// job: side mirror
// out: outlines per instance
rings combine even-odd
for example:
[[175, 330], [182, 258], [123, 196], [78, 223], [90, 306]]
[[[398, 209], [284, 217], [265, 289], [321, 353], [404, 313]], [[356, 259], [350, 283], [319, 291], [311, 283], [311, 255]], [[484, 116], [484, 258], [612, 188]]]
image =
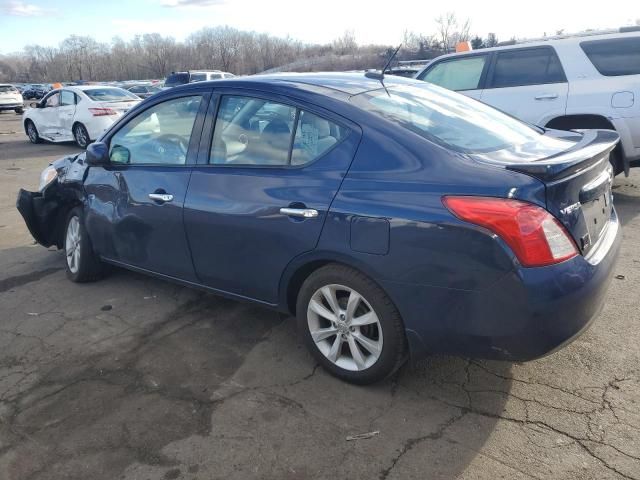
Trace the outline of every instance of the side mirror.
[[101, 142], [94, 142], [89, 145], [86, 150], [86, 154], [85, 161], [88, 165], [93, 166], [103, 166], [109, 164], [109, 151], [108, 147], [105, 143]]
[[110, 153], [110, 162], [116, 164], [130, 164], [130, 150], [124, 146], [118, 145], [114, 145]]
[[40, 106], [39, 102], [32, 102], [28, 105], [32, 108], [40, 108]]

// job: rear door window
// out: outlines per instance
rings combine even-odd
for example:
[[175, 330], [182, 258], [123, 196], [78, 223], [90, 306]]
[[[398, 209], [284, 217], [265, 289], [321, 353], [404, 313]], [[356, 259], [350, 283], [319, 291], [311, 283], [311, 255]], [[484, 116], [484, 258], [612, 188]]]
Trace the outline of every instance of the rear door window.
[[640, 37], [633, 37], [629, 38], [624, 38], [605, 40], [594, 40], [581, 42], [580, 46], [594, 66], [602, 75], [609, 76], [635, 75], [640, 74]]
[[322, 117], [295, 107], [258, 98], [239, 96], [223, 96], [220, 105], [215, 126], [210, 158], [210, 164], [242, 166], [299, 166], [309, 163], [318, 158], [341, 140], [346, 137], [348, 130]]
[[493, 75], [488, 88], [497, 88], [556, 83], [563, 83], [567, 81], [559, 60], [554, 50], [548, 47], [538, 48], [516, 49], [497, 53]]
[[446, 60], [436, 64], [423, 75], [419, 79], [435, 84], [448, 89], [458, 91], [479, 89], [482, 75], [488, 56], [489, 55], [475, 55], [472, 56], [449, 60]]
[[60, 105], [64, 106], [69, 105], [75, 105], [76, 101], [75, 99], [75, 95], [72, 91], [63, 90], [60, 94]]

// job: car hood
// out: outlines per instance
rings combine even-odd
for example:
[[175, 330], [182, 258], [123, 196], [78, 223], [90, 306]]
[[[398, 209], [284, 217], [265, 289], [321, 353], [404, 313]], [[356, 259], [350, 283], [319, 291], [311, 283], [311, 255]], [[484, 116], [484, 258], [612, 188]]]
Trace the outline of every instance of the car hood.
[[58, 174], [58, 184], [79, 183], [83, 183], [86, 171], [88, 166], [85, 162], [86, 152], [74, 155], [66, 156], [52, 162], [51, 164], [56, 170]]

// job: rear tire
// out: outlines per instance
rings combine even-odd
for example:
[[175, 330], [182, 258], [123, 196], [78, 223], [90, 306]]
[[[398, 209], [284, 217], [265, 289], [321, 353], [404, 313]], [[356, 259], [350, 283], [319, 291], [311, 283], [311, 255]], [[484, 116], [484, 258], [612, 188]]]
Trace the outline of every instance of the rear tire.
[[36, 144], [41, 142], [41, 137], [40, 139], [39, 134], [35, 125], [32, 120], [27, 120], [26, 125], [26, 132], [28, 136], [31, 143]]
[[91, 242], [84, 226], [84, 217], [82, 207], [75, 207], [68, 213], [65, 226], [64, 235], [64, 246], [67, 277], [74, 282], [79, 283], [95, 281], [101, 277], [104, 271], [103, 266], [98, 256], [94, 253]]
[[352, 268], [336, 264], [330, 264], [313, 272], [303, 284], [298, 295], [296, 310], [298, 325], [307, 346], [317, 361], [331, 374], [345, 381], [356, 384], [369, 384], [385, 379], [395, 372], [405, 361], [407, 352], [405, 330], [399, 313], [391, 300], [381, 288], [368, 277]]
[[24, 112], [24, 108], [22, 107], [19, 107], [15, 108], [15, 113], [18, 114], [22, 114]]
[[83, 124], [78, 123], [73, 126], [73, 130], [72, 132], [76, 143], [81, 149], [86, 149], [91, 141], [87, 130]]

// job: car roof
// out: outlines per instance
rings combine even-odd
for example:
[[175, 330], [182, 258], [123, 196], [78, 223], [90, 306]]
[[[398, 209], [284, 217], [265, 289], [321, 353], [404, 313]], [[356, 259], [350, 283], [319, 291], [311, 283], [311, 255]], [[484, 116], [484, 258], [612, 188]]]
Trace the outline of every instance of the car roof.
[[[338, 92], [348, 95], [353, 95], [382, 88], [380, 80], [367, 77], [364, 72], [347, 73], [337, 72], [316, 72], [312, 73], [281, 73], [229, 78], [199, 82], [180, 86], [175, 88], [185, 89], [202, 87], [204, 85], [226, 86], [244, 88], [268, 88], [288, 86], [301, 90], [312, 91], [324, 90]], [[415, 83], [415, 80], [390, 75], [384, 77], [384, 86], [390, 86]]]
[[[439, 60], [447, 58], [458, 57], [469, 55], [514, 49], [519, 49], [544, 46], [549, 46], [559, 44], [577, 44], [590, 41], [607, 40], [636, 37], [640, 36], [640, 32], [632, 31], [634, 32], [611, 33], [605, 34], [579, 35], [567, 36], [562, 38], [554, 37], [550, 37], [546, 39], [525, 40], [507, 45], [500, 45], [493, 47], [485, 48], [463, 52], [456, 52], [443, 55], [436, 58], [433, 60]], [[426, 69], [429, 65], [420, 70]]]

